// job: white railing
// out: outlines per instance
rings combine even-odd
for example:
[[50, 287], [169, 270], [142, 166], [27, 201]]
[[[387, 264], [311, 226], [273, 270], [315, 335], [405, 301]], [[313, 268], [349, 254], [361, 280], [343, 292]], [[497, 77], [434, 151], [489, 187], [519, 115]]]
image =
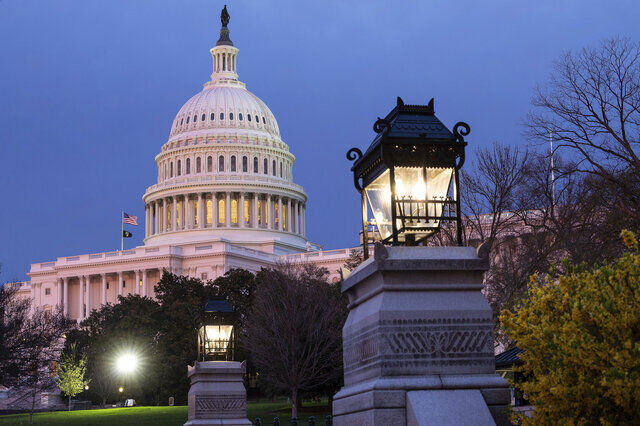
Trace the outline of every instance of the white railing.
[[283, 187], [296, 191], [304, 193], [302, 186], [289, 181], [283, 178], [273, 177], [262, 174], [246, 173], [230, 173], [222, 175], [215, 175], [207, 174], [191, 176], [185, 176], [170, 178], [148, 187], [146, 194], [162, 189], [176, 187], [181, 185], [205, 183], [218, 183], [225, 182], [236, 183], [240, 182], [261, 183], [273, 184], [278, 186]]

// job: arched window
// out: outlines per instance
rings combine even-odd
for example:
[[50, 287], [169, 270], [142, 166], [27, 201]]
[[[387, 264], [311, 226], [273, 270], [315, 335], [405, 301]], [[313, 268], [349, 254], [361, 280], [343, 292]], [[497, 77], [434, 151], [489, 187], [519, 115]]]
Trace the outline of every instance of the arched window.
[[229, 115], [229, 119], [232, 120], [233, 120], [233, 113], [230, 113]]
[[173, 177], [174, 175], [174, 164], [172, 161], [170, 164], [170, 177]]
[[181, 160], [178, 160], [177, 163], [177, 176], [180, 176], [181, 174]]
[[275, 176], [276, 176], [276, 163], [275, 159], [273, 160], [272, 161], [272, 175]]
[[214, 121], [215, 119], [215, 113], [211, 113], [210, 118], [211, 121]]
[[249, 200], [245, 200], [244, 203], [244, 216], [245, 224], [249, 224], [250, 222], [250, 204]]
[[212, 223], [213, 211], [213, 201], [212, 199], [208, 199], [206, 202], [206, 222], [207, 224], [211, 224]]
[[266, 123], [264, 115], [262, 118], [263, 124], [267, 124]]
[[180, 125], [182, 125], [184, 121], [184, 118], [181, 118], [180, 123]]
[[187, 158], [186, 161], [186, 174], [190, 174], [191, 168], [191, 163], [190, 158]]
[[251, 115], [249, 114], [247, 114], [247, 118], [250, 123], [251, 120]]
[[205, 121], [206, 115], [203, 113], [201, 117], [201, 121]]
[[254, 173], [258, 173], [259, 172], [258, 167], [258, 158], [256, 157], [254, 157], [253, 164], [253, 171]]
[[194, 123], [197, 122], [197, 115], [194, 115], [193, 119]]
[[236, 170], [236, 156], [234, 155], [232, 155], [230, 161], [230, 170], [231, 172], [235, 172]]
[[226, 69], [226, 55], [224, 55], [222, 59], [223, 59], [222, 68], [224, 72]]
[[243, 156], [242, 163], [242, 171], [246, 173], [248, 170], [248, 160], [246, 156]]
[[267, 158], [265, 158], [263, 164], [263, 172], [264, 174], [268, 174], [268, 162]]
[[224, 156], [219, 156], [219, 171], [222, 172], [224, 171]]
[[201, 159], [202, 158], [198, 157], [196, 159], [196, 173], [201, 173]]
[[188, 115], [186, 122], [186, 124], [189, 124], [190, 117]]
[[208, 156], [207, 161], [207, 172], [212, 172], [212, 156]]
[[256, 123], [259, 123], [259, 119], [258, 115], [255, 115], [255, 119]]
[[224, 113], [221, 112], [219, 116], [220, 120], [223, 120], [224, 118]]
[[238, 222], [238, 202], [236, 199], [232, 199], [230, 204], [231, 216], [231, 223], [233, 224], [237, 224]]
[[281, 161], [280, 163], [280, 178], [284, 177], [283, 176], [283, 165]]
[[238, 114], [238, 118], [241, 122], [243, 119], [242, 113], [240, 113]]

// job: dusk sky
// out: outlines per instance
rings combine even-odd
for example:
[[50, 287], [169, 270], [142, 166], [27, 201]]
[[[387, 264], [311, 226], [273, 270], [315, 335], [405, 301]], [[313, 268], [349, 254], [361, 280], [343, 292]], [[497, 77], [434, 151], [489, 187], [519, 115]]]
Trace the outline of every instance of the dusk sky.
[[[553, 63], [563, 52], [597, 45], [602, 39], [620, 36], [640, 40], [638, 1], [369, 1], [228, 1], [230, 38], [239, 49], [238, 72], [240, 80], [269, 106], [279, 123], [281, 134], [295, 156], [294, 180], [307, 191], [307, 237], [329, 249], [358, 245], [360, 203], [345, 154], [353, 145], [365, 150], [373, 138], [372, 123], [393, 108], [398, 95], [408, 104], [425, 104], [434, 96], [436, 114], [449, 129], [456, 121], [466, 121], [471, 127], [468, 158], [473, 158], [473, 148], [497, 142], [526, 146], [521, 124], [529, 108], [533, 89], [547, 80]], [[120, 249], [120, 209], [139, 217], [140, 227], [127, 227], [135, 237], [125, 242], [127, 248], [142, 244], [144, 233], [144, 207], [141, 198], [146, 188], [157, 181], [155, 157], [168, 137], [172, 121], [182, 105], [202, 88], [212, 72], [210, 49], [219, 37], [221, 1], [186, 0], [84, 1], [0, 0], [0, 265], [0, 282], [26, 279], [30, 263], [54, 260], [58, 257]]]

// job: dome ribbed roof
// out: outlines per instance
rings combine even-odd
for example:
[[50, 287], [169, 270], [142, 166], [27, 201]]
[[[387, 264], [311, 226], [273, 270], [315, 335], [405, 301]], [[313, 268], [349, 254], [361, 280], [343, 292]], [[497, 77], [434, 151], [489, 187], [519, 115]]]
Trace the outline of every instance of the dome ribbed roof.
[[171, 133], [172, 139], [184, 133], [190, 133], [201, 129], [205, 130], [210, 129], [244, 129], [268, 133], [279, 138], [280, 137], [278, 125], [274, 116], [267, 106], [256, 96], [241, 86], [235, 86], [207, 84], [203, 90], [188, 100], [179, 111], [175, 118]]

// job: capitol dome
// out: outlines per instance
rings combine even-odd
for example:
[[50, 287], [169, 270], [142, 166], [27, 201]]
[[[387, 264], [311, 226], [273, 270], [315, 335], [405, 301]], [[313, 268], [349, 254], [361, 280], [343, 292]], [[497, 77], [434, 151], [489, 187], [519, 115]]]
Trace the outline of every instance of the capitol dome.
[[169, 138], [163, 145], [155, 160], [158, 167], [158, 182], [147, 189], [143, 197], [146, 207], [146, 224], [145, 245], [178, 244], [219, 239], [250, 248], [282, 254], [305, 250], [307, 241], [305, 235], [305, 206], [307, 197], [302, 187], [294, 183], [292, 169], [295, 158], [281, 138], [277, 121], [269, 108], [238, 79], [237, 60], [238, 50], [229, 39], [229, 30], [223, 22], [219, 40], [210, 51], [213, 63], [213, 72], [201, 91], [193, 96], [181, 107], [172, 123]]

